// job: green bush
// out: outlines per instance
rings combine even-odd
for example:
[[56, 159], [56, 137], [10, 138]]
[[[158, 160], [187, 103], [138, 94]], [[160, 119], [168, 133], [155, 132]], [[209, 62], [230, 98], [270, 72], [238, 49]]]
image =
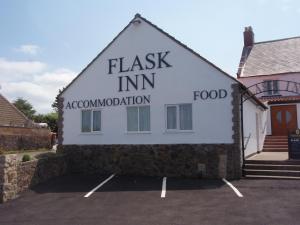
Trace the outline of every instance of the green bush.
[[30, 161], [31, 160], [31, 156], [27, 154], [25, 154], [24, 156], [23, 154], [22, 161], [23, 162]]

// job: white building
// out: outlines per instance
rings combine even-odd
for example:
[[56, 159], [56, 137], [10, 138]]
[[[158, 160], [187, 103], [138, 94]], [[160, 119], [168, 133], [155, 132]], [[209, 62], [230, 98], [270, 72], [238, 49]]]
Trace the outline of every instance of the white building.
[[[241, 170], [243, 154], [242, 147], [240, 95], [245, 89], [238, 81], [204, 58], [138, 14], [134, 18], [117, 36], [66, 88], [60, 96], [60, 110], [59, 147], [61, 151], [68, 153], [72, 170], [82, 172], [114, 172], [132, 174], [202, 177], [214, 178], [218, 177], [237, 178], [241, 177]], [[246, 104], [245, 116], [251, 130], [262, 129], [262, 124], [258, 124], [256, 116], [262, 116], [265, 106], [255, 98], [251, 98]], [[260, 146], [259, 140], [252, 138], [247, 146]]]
[[[263, 151], [288, 151], [287, 139], [287, 135], [294, 132], [300, 125], [300, 41], [300, 37], [295, 37], [283, 39], [260, 42], [254, 42], [254, 33], [251, 27], [246, 27], [244, 33], [244, 45], [239, 68], [237, 75], [239, 81], [245, 85], [252, 93], [268, 106], [268, 111], [263, 117], [263, 128], [268, 136]], [[263, 139], [264, 135], [261, 135], [257, 138], [260, 139], [259, 146], [263, 144]], [[246, 137], [251, 131], [245, 134]], [[256, 149], [251, 148], [252, 152]], [[244, 120], [247, 124], [249, 121]]]

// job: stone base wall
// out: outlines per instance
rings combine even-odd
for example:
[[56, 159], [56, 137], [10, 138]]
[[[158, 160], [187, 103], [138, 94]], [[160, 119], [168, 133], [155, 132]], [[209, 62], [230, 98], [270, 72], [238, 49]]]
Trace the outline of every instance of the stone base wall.
[[59, 151], [65, 153], [67, 162], [70, 172], [77, 173], [113, 173], [131, 175], [162, 176], [175, 177], [208, 178], [214, 179], [217, 178], [238, 179], [241, 177], [241, 161], [239, 149], [233, 144], [176, 144], [172, 145], [65, 145], [59, 146]]
[[45, 182], [51, 178], [63, 175], [67, 173], [67, 165], [64, 156], [55, 156], [47, 158], [42, 158], [42, 159], [25, 162], [18, 163], [17, 168], [17, 194], [39, 183]]
[[0, 202], [4, 202], [8, 200], [13, 199], [17, 197], [19, 193], [37, 184], [45, 181], [51, 178], [58, 176], [63, 175], [67, 173], [67, 166], [65, 158], [63, 155], [60, 155], [42, 159], [25, 162], [17, 162], [17, 155], [13, 154], [9, 155], [4, 155], [0, 156]]
[[7, 150], [31, 149], [46, 148], [50, 148], [51, 146], [51, 132], [49, 129], [41, 128], [36, 128], [16, 127], [12, 127], [0, 126], [0, 149]]
[[0, 202], [4, 202], [11, 199], [15, 198], [17, 194], [17, 155], [13, 154], [11, 155], [6, 155], [0, 156]]

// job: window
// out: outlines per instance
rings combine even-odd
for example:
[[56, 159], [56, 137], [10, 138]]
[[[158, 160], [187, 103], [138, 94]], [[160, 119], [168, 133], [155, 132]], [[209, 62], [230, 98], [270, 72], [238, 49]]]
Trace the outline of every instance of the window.
[[101, 130], [101, 111], [99, 110], [91, 111], [93, 110], [83, 110], [82, 113], [82, 119], [81, 131], [85, 133], [88, 132], [100, 132]]
[[169, 130], [183, 130], [181, 131], [188, 130], [192, 130], [192, 104], [180, 104], [176, 105], [167, 105], [166, 108], [166, 129]]
[[264, 90], [267, 94], [268, 95], [278, 95], [279, 93], [279, 87], [278, 80], [267, 80], [265, 81], [264, 82]]
[[145, 132], [150, 131], [150, 106], [139, 106], [137, 107], [127, 107], [127, 131], [130, 132]]

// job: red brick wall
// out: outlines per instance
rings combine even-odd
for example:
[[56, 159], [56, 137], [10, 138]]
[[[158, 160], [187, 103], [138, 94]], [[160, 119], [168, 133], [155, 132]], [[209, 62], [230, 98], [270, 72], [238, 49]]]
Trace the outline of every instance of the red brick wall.
[[0, 126], [0, 149], [7, 150], [17, 150], [22, 149], [26, 150], [31, 149], [46, 148], [50, 148], [51, 146], [51, 132], [49, 129], [43, 128], [36, 128], [16, 127]]

